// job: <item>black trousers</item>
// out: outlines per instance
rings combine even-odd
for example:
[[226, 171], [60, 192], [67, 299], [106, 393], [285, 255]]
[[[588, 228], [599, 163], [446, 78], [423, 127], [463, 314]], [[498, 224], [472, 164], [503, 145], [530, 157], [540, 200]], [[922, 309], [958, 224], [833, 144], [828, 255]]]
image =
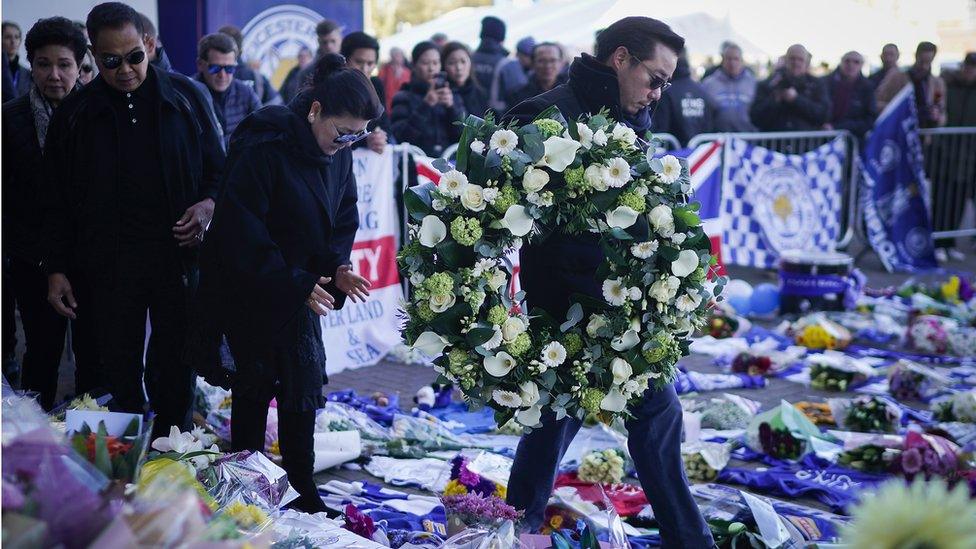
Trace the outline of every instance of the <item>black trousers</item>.
[[[289, 482], [301, 496], [291, 505], [302, 511], [312, 513], [326, 510], [313, 479], [315, 410], [299, 411], [288, 411], [278, 408], [279, 445], [283, 461], [283, 467], [287, 473]], [[263, 451], [265, 446], [265, 436], [270, 400], [258, 400], [239, 395], [235, 391], [232, 402], [231, 443], [233, 451]]]
[[[53, 408], [58, 385], [60, 363], [69, 322], [66, 318], [59, 315], [47, 301], [47, 276], [40, 268], [25, 261], [13, 258], [8, 267], [10, 288], [22, 320], [26, 347], [22, 367], [21, 389], [39, 392], [41, 406], [46, 410]], [[95, 334], [95, 315], [91, 298], [84, 280], [76, 276], [69, 276], [78, 306], [76, 319], [70, 323], [72, 334], [72, 347], [75, 358], [75, 395], [92, 391], [101, 386], [100, 375], [101, 369]]]
[[[3, 257], [2, 284], [2, 354], [4, 360], [12, 359], [15, 355], [16, 349], [16, 302], [11, 282], [10, 266], [12, 261], [9, 257]], [[15, 380], [9, 380], [12, 384]]]
[[[119, 253], [116, 274], [112, 284], [96, 284], [96, 291], [99, 345], [105, 367], [105, 376], [113, 397], [114, 407], [120, 411], [144, 414], [149, 408], [155, 413], [152, 438], [164, 435], [175, 425], [182, 430], [189, 430], [190, 423], [194, 376], [183, 356], [188, 319], [187, 310], [187, 289], [175, 242], [167, 245], [147, 245]], [[147, 314], [151, 328], [148, 343], [146, 338]]]

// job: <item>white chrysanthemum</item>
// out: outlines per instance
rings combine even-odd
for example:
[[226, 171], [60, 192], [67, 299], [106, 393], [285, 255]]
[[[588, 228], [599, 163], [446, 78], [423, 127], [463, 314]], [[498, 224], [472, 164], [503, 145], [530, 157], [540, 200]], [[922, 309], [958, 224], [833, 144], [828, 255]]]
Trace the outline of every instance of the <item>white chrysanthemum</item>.
[[470, 146], [471, 151], [479, 154], [483, 154], [485, 150], [485, 143], [479, 140], [473, 140]]
[[693, 295], [687, 293], [677, 298], [675, 305], [678, 310], [684, 312], [691, 312], [698, 308], [702, 300], [702, 298], [698, 295]]
[[493, 205], [499, 194], [499, 189], [495, 188], [486, 188], [482, 190], [483, 194], [484, 201]]
[[577, 121], [577, 129], [579, 136], [579, 140], [581, 144], [584, 148], [588, 149], [592, 147], [593, 143], [594, 132], [586, 125]]
[[497, 152], [500, 156], [504, 156], [510, 153], [516, 148], [517, 144], [518, 138], [515, 132], [507, 129], [501, 129], [495, 131], [491, 136], [489, 144], [491, 148]]
[[617, 123], [615, 126], [611, 134], [614, 139], [629, 145], [633, 145], [637, 141], [637, 136], [633, 129], [625, 125]]
[[598, 191], [606, 191], [609, 187], [607, 181], [607, 171], [606, 167], [598, 164], [592, 164], [584, 170], [584, 179], [588, 186]]
[[608, 141], [608, 137], [603, 129], [598, 129], [593, 135], [592, 140], [594, 144], [601, 147], [606, 146]]
[[654, 240], [655, 241], [643, 242], [636, 244], [631, 247], [631, 253], [636, 257], [640, 259], [648, 259], [656, 253], [659, 245], [658, 241]]
[[447, 206], [447, 202], [440, 198], [436, 198], [432, 200], [432, 207], [434, 210], [439, 212], [444, 210]]
[[510, 408], [517, 408], [522, 406], [522, 400], [520, 396], [512, 391], [494, 390], [492, 394], [492, 399], [499, 405]]
[[450, 170], [442, 175], [438, 187], [446, 194], [455, 198], [460, 197], [464, 189], [468, 184], [468, 180], [465, 174], [457, 170]]
[[502, 344], [503, 340], [502, 333], [500, 327], [494, 326], [494, 332], [490, 339], [481, 345], [486, 350], [490, 351], [498, 348]]
[[483, 190], [481, 186], [469, 183], [464, 188], [460, 196], [462, 205], [467, 209], [472, 211], [479, 212], [484, 210], [487, 204], [484, 198]]
[[666, 155], [661, 160], [663, 167], [660, 176], [663, 182], [670, 184], [679, 179], [681, 175], [681, 165], [678, 159], [672, 155]]
[[472, 277], [477, 278], [481, 276], [492, 268], [496, 265], [496, 260], [486, 258], [482, 258], [477, 260], [472, 271]]
[[621, 280], [616, 278], [614, 279], [608, 279], [603, 282], [602, 289], [604, 298], [610, 305], [617, 306], [623, 305], [629, 297], [629, 291], [623, 284]]
[[543, 363], [550, 367], [555, 367], [560, 365], [565, 361], [567, 353], [565, 348], [560, 342], [551, 342], [543, 348], [541, 355], [541, 359]]
[[618, 188], [622, 187], [631, 180], [630, 165], [622, 158], [617, 157], [610, 160], [607, 165], [607, 186], [614, 188]]
[[842, 540], [853, 549], [903, 549], [916, 548], [967, 549], [976, 547], [976, 500], [970, 500], [965, 482], [961, 483], [950, 492], [943, 481], [934, 479], [930, 481], [917, 480], [909, 486], [902, 479], [892, 479], [873, 494], [863, 496], [860, 504], [854, 507], [851, 514], [852, 522], [842, 529]]

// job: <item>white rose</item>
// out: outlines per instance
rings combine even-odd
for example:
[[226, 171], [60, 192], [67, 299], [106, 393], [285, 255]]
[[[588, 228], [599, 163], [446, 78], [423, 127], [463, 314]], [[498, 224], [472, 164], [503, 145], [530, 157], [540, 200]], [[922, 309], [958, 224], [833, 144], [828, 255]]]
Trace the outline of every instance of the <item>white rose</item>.
[[536, 165], [547, 167], [556, 172], [563, 172], [575, 159], [576, 154], [580, 147], [580, 143], [571, 139], [554, 136], [548, 138], [544, 143], [544, 155]]
[[699, 264], [699, 258], [697, 253], [692, 250], [682, 250], [676, 260], [672, 262], [671, 270], [674, 275], [680, 278], [684, 278], [696, 270]]
[[435, 357], [440, 354], [448, 344], [447, 340], [435, 333], [430, 331], [421, 333], [415, 341], [412, 347], [429, 357]]
[[516, 148], [518, 139], [517, 134], [513, 131], [505, 129], [495, 130], [489, 141], [489, 146], [501, 156], [504, 156], [510, 153]]
[[441, 313], [454, 306], [456, 302], [456, 296], [452, 293], [445, 294], [439, 294], [431, 296], [429, 300], [429, 305], [432, 311], [436, 313]]
[[661, 204], [653, 208], [649, 214], [649, 219], [653, 227], [661, 236], [670, 237], [674, 234], [675, 229], [672, 211], [667, 205]]
[[601, 147], [606, 146], [608, 141], [608, 137], [603, 129], [598, 129], [593, 135], [592, 139], [594, 144]]
[[591, 148], [593, 143], [594, 132], [586, 125], [577, 121], [577, 130], [579, 135], [579, 139], [582, 146], [587, 149]]
[[493, 376], [498, 377], [503, 377], [509, 373], [517, 364], [514, 358], [506, 352], [501, 352], [491, 357], [485, 357], [484, 362], [484, 367], [487, 372]]
[[484, 210], [486, 206], [486, 202], [484, 198], [482, 186], [473, 184], [468, 184], [465, 187], [461, 195], [461, 202], [463, 206], [469, 210], [478, 212]]
[[590, 337], [594, 338], [598, 336], [598, 331], [608, 325], [606, 319], [603, 315], [596, 314], [591, 317], [586, 328], [586, 332]]
[[620, 141], [629, 145], [633, 145], [637, 141], [637, 136], [633, 129], [618, 123], [614, 128], [611, 135], [615, 140]]
[[526, 171], [523, 177], [523, 186], [526, 191], [532, 193], [536, 193], [540, 191], [549, 183], [550, 179], [549, 173], [542, 169], [538, 169], [530, 166]]
[[478, 154], [483, 154], [486, 146], [485, 143], [479, 140], [473, 140], [470, 146], [471, 151]]
[[540, 397], [538, 386], [533, 381], [527, 381], [519, 384], [520, 392], [520, 396], [525, 406], [533, 406], [539, 401]]
[[428, 215], [423, 218], [420, 229], [419, 236], [420, 243], [426, 247], [433, 248], [447, 237], [447, 228], [443, 221], [434, 215]]
[[513, 341], [522, 333], [526, 330], [525, 324], [520, 317], [509, 317], [504, 323], [501, 328], [504, 342], [509, 343]]
[[607, 170], [605, 166], [596, 164], [592, 164], [584, 170], [584, 179], [588, 186], [598, 191], [606, 191], [609, 187], [607, 180]]
[[642, 297], [642, 290], [638, 287], [631, 287], [629, 290], [629, 296], [632, 301], [639, 301]]
[[633, 374], [633, 370], [630, 364], [622, 358], [618, 357], [612, 360], [611, 365], [611, 371], [614, 379], [614, 383], [618, 385], [622, 384], [629, 380]]
[[440, 198], [436, 198], [432, 200], [432, 208], [436, 211], [443, 211], [447, 206], [447, 202]]
[[500, 269], [495, 268], [490, 277], [488, 285], [493, 291], [497, 292], [500, 288], [506, 284], [507, 280], [507, 276], [505, 272]]
[[438, 187], [445, 193], [455, 198], [460, 197], [463, 191], [464, 187], [468, 184], [468, 180], [465, 174], [457, 170], [452, 169], [442, 175]]
[[660, 174], [661, 180], [665, 183], [670, 184], [679, 179], [681, 174], [681, 165], [679, 160], [673, 155], [667, 155], [660, 159], [662, 160], [663, 168]]

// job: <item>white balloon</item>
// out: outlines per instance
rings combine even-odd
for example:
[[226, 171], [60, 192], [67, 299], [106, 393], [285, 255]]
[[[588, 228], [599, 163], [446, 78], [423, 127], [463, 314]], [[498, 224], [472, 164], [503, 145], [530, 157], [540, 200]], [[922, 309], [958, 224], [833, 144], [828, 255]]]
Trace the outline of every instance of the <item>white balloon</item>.
[[727, 300], [728, 300], [734, 297], [738, 297], [749, 298], [753, 292], [753, 287], [746, 281], [739, 279], [731, 279], [723, 289], [722, 296]]

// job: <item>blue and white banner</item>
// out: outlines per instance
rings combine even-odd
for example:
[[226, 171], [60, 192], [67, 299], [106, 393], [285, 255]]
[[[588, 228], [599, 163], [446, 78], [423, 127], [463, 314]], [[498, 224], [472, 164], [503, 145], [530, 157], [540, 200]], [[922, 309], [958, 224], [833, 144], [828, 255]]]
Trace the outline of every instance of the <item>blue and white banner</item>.
[[931, 223], [928, 214], [928, 183], [924, 172], [923, 155], [918, 132], [918, 122], [913, 89], [909, 84], [891, 101], [879, 116], [864, 148], [859, 202], [869, 242], [888, 271], [914, 271], [934, 269], [938, 267], [934, 254]]
[[721, 215], [722, 167], [721, 168], [722, 141], [713, 141], [696, 147], [677, 150], [658, 155], [670, 154], [687, 161], [692, 187], [691, 202], [698, 202], [700, 206], [699, 215], [703, 223], [703, 230], [710, 240], [712, 253], [719, 261], [715, 272], [720, 275], [726, 274], [724, 268], [721, 243], [724, 221]]
[[801, 155], [787, 155], [749, 144], [743, 140], [732, 138], [727, 153], [728, 177], [722, 190], [723, 242], [723, 257], [728, 264], [764, 268], [776, 267], [781, 252], [789, 250], [832, 251], [839, 236], [842, 207], [841, 183], [846, 153], [843, 138], [838, 138], [814, 150]]

